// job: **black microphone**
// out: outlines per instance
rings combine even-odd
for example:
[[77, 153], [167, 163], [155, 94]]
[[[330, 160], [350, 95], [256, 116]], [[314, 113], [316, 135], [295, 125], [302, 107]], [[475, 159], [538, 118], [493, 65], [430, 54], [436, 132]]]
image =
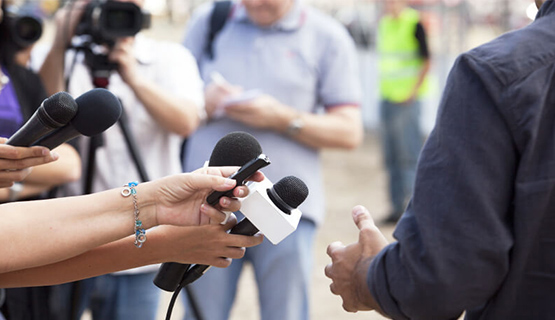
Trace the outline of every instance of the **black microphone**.
[[[269, 160], [262, 153], [262, 149], [258, 141], [252, 135], [245, 132], [231, 132], [220, 139], [215, 146], [210, 157], [208, 166], [242, 166], [240, 170], [231, 177], [237, 179], [237, 186], [242, 185], [245, 179], [259, 169], [252, 171], [255, 168], [260, 168], [269, 164]], [[190, 266], [189, 264], [182, 264], [174, 262], [167, 262], [162, 264], [154, 280], [154, 284], [163, 290], [172, 292], [177, 289], [184, 275]], [[232, 190], [224, 192], [213, 191], [208, 197], [207, 202], [213, 206], [223, 196], [232, 194]]]
[[55, 130], [65, 125], [76, 115], [78, 108], [76, 101], [67, 92], [59, 92], [42, 101], [42, 103], [29, 120], [15, 133], [10, 137], [6, 143], [13, 146], [21, 146], [26, 147], [31, 146], [34, 142]]
[[75, 100], [78, 106], [77, 113], [69, 123], [46, 136], [33, 144], [53, 149], [63, 143], [80, 135], [91, 136], [97, 135], [110, 127], [120, 118], [122, 111], [122, 107], [120, 102], [116, 96], [106, 89], [97, 88], [84, 93]]
[[[255, 234], [261, 229], [266, 236], [266, 232], [271, 233], [273, 237], [278, 237], [269, 240], [275, 244], [280, 241], [293, 231], [286, 224], [284, 229], [280, 223], [273, 222], [270, 216], [278, 216], [282, 214], [291, 215], [294, 210], [307, 198], [309, 192], [305, 182], [294, 176], [287, 176], [280, 180], [270, 188], [262, 187], [262, 192], [266, 192], [268, 197], [265, 201], [261, 202], [254, 200], [253, 205], [249, 207], [242, 207], [241, 212], [246, 216], [241, 221], [230, 230], [230, 234], [238, 234], [251, 236]], [[211, 266], [205, 265], [194, 265], [186, 273], [181, 283], [183, 287], [192, 283], [202, 276]], [[248, 219], [257, 217], [264, 219], [257, 219], [259, 224], [258, 227]], [[242, 203], [248, 202], [251, 196], [250, 194]], [[259, 188], [254, 192], [261, 192]]]

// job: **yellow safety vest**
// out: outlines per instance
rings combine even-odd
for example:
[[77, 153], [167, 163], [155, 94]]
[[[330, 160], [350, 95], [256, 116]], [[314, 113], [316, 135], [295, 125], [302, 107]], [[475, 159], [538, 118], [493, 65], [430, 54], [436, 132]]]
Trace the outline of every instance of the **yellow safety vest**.
[[[404, 101], [408, 98], [416, 83], [423, 64], [423, 60], [419, 55], [419, 43], [415, 36], [417, 23], [420, 21], [419, 13], [415, 10], [410, 8], [405, 8], [397, 19], [390, 16], [383, 17], [379, 25], [377, 47], [378, 52], [380, 56], [379, 62], [380, 82], [380, 93], [382, 98], [394, 102], [400, 102]], [[427, 83], [423, 83], [418, 94], [423, 94]]]

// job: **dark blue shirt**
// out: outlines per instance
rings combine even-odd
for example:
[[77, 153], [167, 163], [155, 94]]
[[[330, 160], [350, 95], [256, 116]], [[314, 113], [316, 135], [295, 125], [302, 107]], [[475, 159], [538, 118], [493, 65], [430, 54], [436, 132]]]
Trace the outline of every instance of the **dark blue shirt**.
[[368, 285], [373, 295], [386, 313], [395, 319], [456, 319], [466, 309], [466, 319], [553, 319], [555, 315], [555, 4], [549, 0], [542, 7], [535, 22], [525, 28], [506, 34], [459, 57], [450, 73], [441, 102], [436, 125], [423, 150], [419, 161], [413, 199], [393, 235], [398, 241], [388, 246], [373, 261], [368, 272]]

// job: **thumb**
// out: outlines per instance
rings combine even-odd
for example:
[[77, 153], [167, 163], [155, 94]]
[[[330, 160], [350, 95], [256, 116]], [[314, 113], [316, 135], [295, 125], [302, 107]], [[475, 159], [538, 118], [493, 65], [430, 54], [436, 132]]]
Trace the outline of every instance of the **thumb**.
[[374, 221], [369, 212], [365, 207], [361, 205], [356, 205], [352, 210], [352, 214], [353, 220], [359, 230], [361, 230], [369, 228], [376, 226], [375, 225]]
[[363, 252], [365, 256], [374, 256], [386, 246], [388, 245], [388, 241], [375, 224], [374, 221], [369, 212], [365, 207], [360, 205], [354, 207], [352, 211], [353, 220], [360, 231], [359, 236], [359, 242], [363, 247]]

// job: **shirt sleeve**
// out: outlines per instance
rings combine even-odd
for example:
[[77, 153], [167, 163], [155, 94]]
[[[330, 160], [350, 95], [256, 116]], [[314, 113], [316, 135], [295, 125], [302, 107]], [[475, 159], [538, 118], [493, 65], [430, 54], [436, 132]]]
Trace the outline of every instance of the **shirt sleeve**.
[[427, 36], [424, 28], [421, 22], [418, 22], [416, 28], [415, 36], [419, 44], [419, 53], [420, 57], [426, 59], [430, 58], [430, 54], [428, 45]]
[[387, 314], [396, 319], [456, 319], [464, 310], [483, 305], [497, 291], [508, 272], [510, 251], [513, 245], [510, 222], [512, 195], [517, 164], [517, 154], [511, 132], [500, 109], [496, 104], [503, 89], [491, 90], [500, 87], [489, 69], [464, 54], [456, 62], [449, 76], [441, 103], [436, 124], [422, 151], [418, 165], [413, 198], [393, 234], [397, 242], [390, 244], [371, 263], [368, 273], [368, 287], [376, 300]]
[[182, 44], [187, 48], [196, 59], [197, 63], [201, 60], [207, 40], [209, 31], [209, 22], [211, 11], [213, 7], [212, 2], [202, 5], [196, 10], [194, 12], [186, 28], [185, 36]]
[[320, 73], [318, 87], [318, 97], [322, 105], [328, 108], [340, 105], [360, 105], [362, 97], [358, 65], [358, 59], [355, 44], [345, 28], [341, 26], [331, 32], [327, 42], [327, 46], [322, 52], [324, 53], [319, 64]]

